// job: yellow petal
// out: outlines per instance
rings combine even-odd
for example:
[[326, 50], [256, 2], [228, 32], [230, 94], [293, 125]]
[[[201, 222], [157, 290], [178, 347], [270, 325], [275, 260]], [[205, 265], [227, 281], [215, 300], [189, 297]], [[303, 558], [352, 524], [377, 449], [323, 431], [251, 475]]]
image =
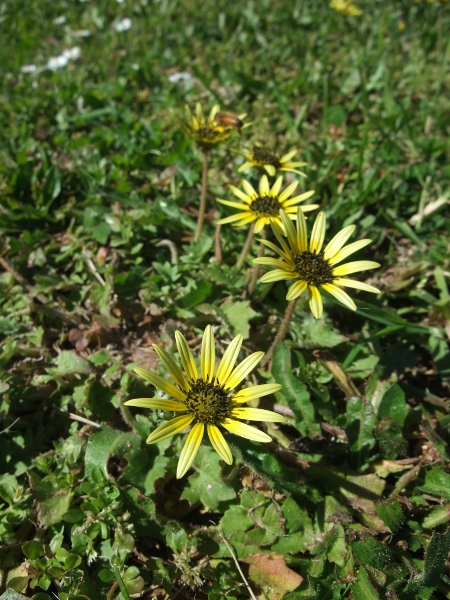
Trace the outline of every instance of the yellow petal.
[[282, 388], [282, 385], [274, 383], [269, 384], [263, 384], [243, 389], [238, 392], [232, 396], [232, 404], [236, 403], [239, 404], [263, 397], [276, 392]]
[[372, 240], [368, 239], [364, 239], [352, 243], [344, 247], [335, 254], [329, 260], [330, 265], [336, 264], [340, 262], [358, 250], [370, 244]]
[[174, 435], [181, 432], [190, 425], [193, 419], [193, 415], [183, 415], [179, 416], [160, 426], [149, 435], [146, 441], [149, 444], [158, 442], [173, 436]]
[[226, 383], [226, 388], [231, 390], [238, 386], [241, 382], [256, 366], [260, 361], [264, 355], [264, 352], [255, 352], [242, 361], [233, 371], [229, 377]]
[[327, 260], [332, 259], [336, 253], [340, 250], [354, 231], [356, 227], [355, 225], [349, 225], [336, 234], [328, 244], [325, 248], [324, 253], [324, 259]]
[[244, 179], [243, 181], [242, 179], [242, 185], [245, 191], [250, 198], [253, 199], [258, 196], [258, 194], [248, 181]]
[[243, 211], [248, 212], [249, 208], [248, 204], [238, 203], [239, 202], [230, 201], [222, 199], [217, 199], [218, 202], [225, 205], [235, 208], [237, 208]]
[[258, 264], [276, 267], [282, 269], [287, 269], [290, 267], [289, 266], [286, 262], [279, 259], [274, 258], [270, 257], [260, 257], [253, 260], [253, 264]]
[[280, 215], [285, 233], [288, 240], [288, 244], [294, 255], [295, 254], [299, 253], [299, 249], [297, 237], [295, 228], [291, 220], [284, 210], [280, 210]]
[[243, 172], [254, 166], [252, 162], [246, 161], [238, 168], [238, 172]]
[[306, 223], [306, 219], [301, 208], [298, 206], [297, 214], [296, 233], [298, 252], [304, 252], [307, 250], [308, 244], [307, 230]]
[[326, 218], [324, 212], [320, 212], [317, 216], [314, 224], [310, 239], [310, 252], [314, 252], [319, 253], [322, 247], [325, 235], [326, 225]]
[[273, 411], [255, 408], [245, 407], [239, 407], [231, 410], [231, 416], [237, 419], [249, 420], [267, 422], [288, 422], [288, 419], [281, 415]]
[[205, 329], [202, 342], [201, 357], [201, 372], [203, 380], [211, 382], [213, 380], [215, 368], [215, 344], [213, 331], [211, 325], [207, 325]]
[[345, 278], [334, 278], [334, 284], [338, 285], [357, 289], [369, 292], [376, 293], [380, 293], [380, 291], [375, 287], [359, 281]]
[[[257, 241], [259, 241], [263, 244], [268, 247], [279, 255], [286, 260], [291, 256], [290, 252], [288, 253], [281, 248], [278, 247], [270, 241], [261, 239]], [[286, 249], [288, 250], [287, 246]]]
[[309, 296], [309, 303], [311, 311], [314, 317], [318, 319], [322, 316], [323, 310], [323, 304], [321, 295], [317, 287], [313, 286], [308, 286]]
[[269, 175], [269, 176], [273, 177], [275, 175], [276, 171], [275, 167], [272, 165], [270, 165], [266, 164], [265, 166], [264, 164], [264, 168]]
[[323, 284], [322, 287], [331, 294], [338, 300], [350, 309], [352, 310], [356, 310], [356, 306], [354, 302], [348, 294], [343, 290], [337, 286], [332, 284]]
[[197, 423], [192, 428], [188, 435], [180, 455], [179, 461], [178, 463], [176, 477], [179, 479], [185, 474], [190, 467], [196, 456], [202, 440], [204, 431], [204, 423]]
[[238, 357], [240, 350], [242, 344], [243, 338], [242, 334], [238, 334], [232, 341], [229, 345], [222, 358], [219, 364], [217, 371], [216, 378], [220, 385], [225, 385], [229, 377]]
[[[218, 220], [216, 224], [220, 224], [235, 223], [235, 226], [239, 226], [241, 224], [235, 222], [239, 221], [244, 218], [245, 213], [237, 213], [235, 214]], [[250, 213], [249, 216], [252, 221], [256, 220], [257, 216], [252, 213]]]
[[220, 110], [220, 106], [216, 104], [216, 105], [213, 106], [210, 112], [208, 120], [209, 124], [213, 124], [214, 121], [217, 114]]
[[198, 379], [198, 373], [196, 365], [191, 351], [184, 336], [179, 331], [175, 331], [175, 336], [178, 350], [180, 357], [181, 362], [189, 380], [194, 381]]
[[253, 200], [250, 198], [240, 190], [236, 187], [232, 185], [229, 186], [229, 187], [233, 194], [247, 204], [250, 204]]
[[207, 430], [210, 441], [213, 447], [219, 455], [226, 463], [231, 465], [233, 461], [232, 455], [229, 447], [223, 435], [218, 428], [214, 425], [207, 424]]
[[332, 273], [334, 277], [337, 277], [365, 270], [376, 268], [380, 266], [380, 264], [376, 262], [372, 261], [356, 261], [348, 263], [333, 268]]
[[169, 395], [180, 401], [184, 401], [186, 396], [184, 392], [180, 390], [175, 386], [158, 375], [140, 367], [137, 367], [133, 369], [137, 374], [156, 387], [160, 389]]
[[306, 282], [304, 281], [296, 281], [289, 289], [286, 298], [289, 301], [293, 300], [299, 297], [300, 297], [300, 295], [304, 293], [308, 286]]
[[165, 352], [162, 348], [155, 344], [151, 345], [163, 363], [167, 370], [177, 383], [183, 390], [188, 391], [190, 387], [183, 374], [181, 370], [170, 355]]
[[276, 269], [276, 270], [266, 273], [261, 277], [260, 282], [263, 283], [270, 283], [283, 280], [288, 280], [297, 278], [296, 273], [286, 270]]
[[267, 176], [265, 174], [261, 177], [259, 185], [259, 192], [260, 196], [268, 196], [270, 193], [270, 189]]
[[201, 105], [198, 101], [196, 104], [196, 118], [198, 122], [199, 126], [203, 126], [205, 123], [203, 112]]
[[180, 412], [186, 411], [186, 405], [172, 400], [167, 399], [155, 398], [137, 398], [125, 402], [126, 405], [139, 407], [153, 409], [169, 411]]
[[298, 181], [294, 181], [294, 182], [287, 186], [284, 190], [279, 196], [279, 202], [283, 204], [292, 194], [294, 191], [298, 186]]
[[[270, 191], [270, 195], [273, 197], [277, 197], [279, 194], [283, 181], [283, 177], [279, 176], [273, 185]], [[279, 202], [281, 202], [280, 198], [279, 200], [278, 198]]]
[[223, 421], [222, 420], [221, 425], [230, 432], [250, 440], [261, 442], [270, 442], [271, 438], [263, 432], [253, 427], [243, 423], [236, 421], [232, 419], [227, 419]]
[[294, 149], [283, 155], [279, 160], [280, 163], [283, 164], [289, 162], [291, 158], [297, 154], [298, 150], [296, 150]]
[[[305, 200], [311, 197], [315, 192], [315, 190], [310, 190], [310, 191], [303, 193], [283, 202], [283, 209], [287, 209], [286, 208], [294, 205], [304, 201]], [[309, 206], [307, 207], [302, 207], [303, 212], [306, 208], [309, 208]]]

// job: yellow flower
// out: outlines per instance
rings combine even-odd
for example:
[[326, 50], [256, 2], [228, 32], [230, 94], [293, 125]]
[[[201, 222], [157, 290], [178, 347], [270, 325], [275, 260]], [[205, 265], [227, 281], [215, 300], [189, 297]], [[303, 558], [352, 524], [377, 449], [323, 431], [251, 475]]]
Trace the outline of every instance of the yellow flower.
[[[266, 224], [275, 223], [281, 227], [280, 210], [283, 209], [291, 219], [296, 219], [298, 204], [309, 198], [314, 194], [314, 190], [306, 192], [291, 198], [292, 193], [296, 190], [299, 182], [294, 182], [289, 185], [280, 193], [283, 181], [283, 176], [278, 177], [271, 189], [267, 177], [263, 175], [260, 180], [258, 193], [246, 179], [241, 182], [245, 192], [232, 185], [229, 186], [233, 193], [241, 202], [218, 199], [222, 204], [239, 209], [241, 212], [219, 220], [217, 224], [233, 223], [237, 227], [244, 226], [256, 220], [255, 233], [259, 233]], [[317, 203], [302, 207], [302, 211], [307, 212], [318, 208]]]
[[242, 333], [235, 337], [226, 350], [216, 370], [215, 344], [212, 327], [208, 325], [205, 329], [202, 344], [199, 373], [191, 351], [184, 336], [178, 330], [175, 334], [178, 351], [185, 375], [172, 357], [157, 345], [152, 345], [176, 384], [170, 383], [158, 375], [142, 368], [134, 368], [136, 373], [173, 399], [153, 398], [142, 398], [126, 401], [127, 405], [177, 412], [178, 416], [160, 426], [150, 434], [146, 443], [155, 443], [182, 432], [187, 426], [192, 425], [180, 455], [177, 471], [177, 478], [181, 478], [190, 467], [196, 456], [206, 428], [212, 446], [227, 464], [232, 464], [232, 454], [219, 426], [230, 432], [248, 439], [260, 442], [268, 442], [272, 440], [267, 434], [236, 419], [240, 419], [273, 422], [286, 422], [285, 418], [272, 411], [254, 408], [240, 407], [244, 403], [278, 391], [282, 386], [278, 384], [266, 384], [250, 387], [236, 392], [232, 392], [263, 358], [264, 352], [255, 352], [234, 367], [243, 341]]
[[350, 0], [330, 0], [329, 6], [338, 12], [342, 15], [347, 16], [354, 16], [362, 14], [360, 9]]
[[[317, 215], [308, 245], [306, 222], [303, 212], [298, 209], [296, 229], [287, 214], [281, 211], [281, 215], [284, 231], [275, 225], [273, 229], [279, 243], [280, 247], [267, 240], [260, 241], [278, 254], [281, 258], [264, 257], [255, 259], [253, 263], [278, 267], [273, 271], [267, 273], [261, 278], [261, 282], [267, 283], [282, 280], [296, 280], [288, 291], [286, 299], [290, 301], [295, 299], [308, 289], [310, 308], [315, 318], [320, 318], [323, 311], [323, 304], [319, 288], [326, 290], [351, 310], [356, 310], [356, 306], [351, 298], [341, 287], [349, 287], [379, 294], [378, 288], [352, 279], [347, 279], [345, 275], [381, 266], [377, 262], [362, 260], [335, 266], [351, 254], [371, 243], [370, 239], [359, 240], [348, 245], [344, 245], [355, 229], [355, 225], [349, 225], [336, 234], [322, 252], [326, 228], [326, 220], [325, 213], [321, 212]], [[287, 234], [287, 242], [282, 236]]]
[[179, 123], [182, 130], [200, 145], [207, 148], [212, 146], [229, 138], [232, 132], [233, 128], [239, 131], [243, 126], [242, 120], [246, 115], [236, 116], [221, 112], [219, 105], [214, 105], [211, 110], [207, 119], [205, 117], [200, 103], [196, 103], [196, 109], [194, 115], [186, 104], [185, 109], [185, 120], [179, 119]]
[[287, 153], [280, 156], [261, 146], [254, 146], [252, 150], [244, 150], [240, 153], [246, 160], [238, 169], [239, 172], [246, 172], [250, 167], [255, 167], [263, 169], [267, 172], [269, 176], [275, 176], [277, 171], [282, 171], [295, 173], [304, 177], [307, 176], [301, 171], [297, 170], [297, 167], [307, 166], [307, 162], [290, 162], [298, 151], [294, 149]]

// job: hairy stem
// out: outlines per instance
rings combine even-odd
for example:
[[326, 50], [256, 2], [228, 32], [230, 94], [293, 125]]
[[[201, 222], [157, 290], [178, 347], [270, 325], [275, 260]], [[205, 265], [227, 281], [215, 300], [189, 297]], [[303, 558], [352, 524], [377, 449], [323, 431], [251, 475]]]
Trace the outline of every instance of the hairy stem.
[[274, 350], [277, 344], [278, 343], [283, 341], [286, 335], [289, 325], [291, 321], [296, 304], [298, 299], [291, 300], [288, 305], [282, 322], [273, 342], [268, 351], [265, 355], [261, 363], [261, 366], [265, 366], [267, 364], [271, 361]]
[[208, 166], [209, 152], [204, 150], [203, 157], [202, 182], [201, 191], [200, 204], [195, 235], [194, 237], [194, 241], [197, 241], [200, 237], [203, 227], [204, 220], [206, 209], [207, 185]]

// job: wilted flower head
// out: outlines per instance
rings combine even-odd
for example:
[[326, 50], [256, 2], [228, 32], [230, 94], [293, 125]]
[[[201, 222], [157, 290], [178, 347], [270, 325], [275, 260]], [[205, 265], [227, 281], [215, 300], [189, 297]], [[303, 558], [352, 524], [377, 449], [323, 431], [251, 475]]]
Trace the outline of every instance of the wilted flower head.
[[186, 104], [185, 109], [185, 119], [179, 119], [179, 123], [182, 130], [204, 148], [208, 148], [229, 138], [234, 128], [240, 131], [244, 124], [242, 120], [246, 115], [241, 115], [237, 116], [221, 111], [219, 105], [214, 105], [210, 111], [208, 118], [205, 117], [202, 107], [200, 103], [196, 103], [195, 115]]
[[295, 173], [304, 177], [307, 176], [301, 171], [297, 170], [297, 167], [307, 166], [306, 162], [292, 162], [291, 160], [298, 151], [293, 149], [287, 153], [282, 155], [272, 152], [266, 148], [258, 145], [256, 145], [250, 150], [243, 149], [240, 153], [246, 160], [238, 169], [239, 172], [244, 172], [253, 167], [263, 169], [271, 176], [275, 176], [277, 171], [282, 171]]
[[128, 405], [175, 412], [179, 415], [155, 429], [147, 439], [147, 443], [155, 443], [171, 437], [192, 425], [183, 447], [179, 460], [177, 471], [177, 478], [182, 477], [193, 463], [201, 443], [206, 428], [210, 442], [221, 458], [228, 464], [232, 464], [232, 454], [220, 427], [236, 435], [259, 442], [268, 442], [272, 439], [265, 433], [237, 419], [276, 422], [287, 422], [284, 417], [274, 412], [262, 409], [242, 407], [245, 403], [280, 390], [282, 386], [274, 383], [253, 386], [239, 391], [233, 391], [256, 366], [263, 356], [264, 352], [256, 352], [248, 356], [239, 365], [235, 366], [243, 340], [241, 333], [232, 340], [216, 368], [216, 354], [214, 336], [212, 328], [209, 324], [204, 331], [200, 361], [200, 374], [188, 343], [178, 330], [175, 334], [180, 359], [184, 373], [172, 357], [157, 345], [153, 346], [161, 360], [173, 379], [173, 384], [158, 375], [142, 368], [135, 368], [136, 373], [171, 398], [142, 398], [126, 401]]
[[354, 16], [362, 14], [360, 9], [354, 4], [352, 0], [330, 0], [329, 6], [344, 16]]

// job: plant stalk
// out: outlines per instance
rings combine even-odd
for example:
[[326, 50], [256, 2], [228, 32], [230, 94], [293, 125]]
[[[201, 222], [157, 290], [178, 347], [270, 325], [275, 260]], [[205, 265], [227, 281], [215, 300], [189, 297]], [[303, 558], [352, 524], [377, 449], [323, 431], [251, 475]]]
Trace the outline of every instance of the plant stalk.
[[246, 240], [238, 259], [236, 264], [236, 268], [240, 270], [244, 266], [245, 262], [253, 241], [253, 235], [255, 223], [253, 222], [250, 226]]
[[265, 366], [267, 364], [271, 361], [274, 350], [277, 344], [278, 343], [283, 341], [286, 335], [289, 325], [291, 321], [298, 298], [290, 301], [287, 307], [283, 320], [271, 346], [261, 362], [261, 366]]
[[203, 227], [204, 220], [206, 209], [207, 186], [208, 186], [207, 178], [208, 174], [208, 168], [209, 152], [204, 150], [203, 155], [202, 184], [201, 189], [201, 193], [199, 210], [196, 229], [194, 240], [195, 241], [199, 240]]

